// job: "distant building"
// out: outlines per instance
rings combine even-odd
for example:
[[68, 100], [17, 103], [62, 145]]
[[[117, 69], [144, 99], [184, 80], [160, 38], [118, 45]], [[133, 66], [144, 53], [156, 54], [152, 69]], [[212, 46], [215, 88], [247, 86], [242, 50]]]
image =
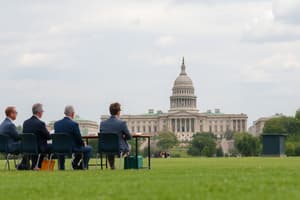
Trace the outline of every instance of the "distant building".
[[[97, 135], [99, 131], [99, 126], [97, 122], [89, 120], [86, 120], [81, 118], [77, 115], [74, 120], [77, 122], [78, 122], [79, 126], [82, 136], [89, 135]], [[54, 131], [54, 125], [55, 121], [51, 121], [47, 126], [49, 131], [52, 132]]]
[[[226, 131], [242, 132], [247, 130], [247, 114], [227, 114], [221, 113], [220, 109], [215, 109], [214, 112], [210, 110], [201, 114], [197, 107], [197, 98], [194, 92], [193, 82], [186, 72], [186, 67], [183, 59], [179, 76], [175, 80], [170, 99], [170, 108], [168, 112], [164, 113], [161, 111], [154, 112], [154, 110], [150, 109], [147, 114], [137, 115], [121, 115], [122, 119], [126, 121], [131, 132], [133, 133], [137, 132], [155, 134], [165, 130], [174, 132], [180, 141], [190, 141], [195, 133], [200, 132], [211, 132], [221, 138]], [[107, 115], [100, 116], [102, 121], [110, 117]]]
[[266, 117], [262, 117], [253, 122], [253, 125], [250, 127], [249, 128], [248, 132], [255, 136], [258, 136], [263, 133], [263, 130], [266, 122], [271, 119], [279, 117], [283, 117], [285, 115], [281, 114], [275, 114], [274, 116]]

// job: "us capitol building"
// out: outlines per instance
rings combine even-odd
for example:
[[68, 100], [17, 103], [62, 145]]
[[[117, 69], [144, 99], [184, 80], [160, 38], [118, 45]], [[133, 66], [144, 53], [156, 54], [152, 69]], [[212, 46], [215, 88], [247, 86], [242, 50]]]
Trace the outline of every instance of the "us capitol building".
[[[190, 141], [195, 133], [200, 132], [212, 132], [220, 138], [228, 131], [239, 132], [247, 131], [247, 114], [222, 114], [218, 108], [213, 111], [209, 110], [207, 112], [201, 113], [197, 108], [197, 97], [194, 93], [194, 88], [192, 79], [187, 75], [185, 63], [183, 58], [180, 75], [176, 79], [172, 91], [172, 95], [170, 98], [170, 108], [168, 112], [164, 113], [160, 111], [154, 112], [154, 110], [150, 109], [147, 114], [137, 115], [122, 115], [121, 119], [127, 122], [128, 127], [132, 133], [139, 132], [144, 133], [157, 134], [162, 131], [170, 131], [174, 133], [180, 141]], [[102, 121], [110, 117], [107, 115], [100, 116]]]

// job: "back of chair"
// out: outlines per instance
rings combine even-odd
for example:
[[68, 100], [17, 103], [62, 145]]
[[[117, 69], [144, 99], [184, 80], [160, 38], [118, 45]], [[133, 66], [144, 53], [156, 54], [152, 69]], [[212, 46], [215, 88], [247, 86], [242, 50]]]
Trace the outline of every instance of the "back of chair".
[[101, 133], [99, 134], [98, 147], [98, 152], [101, 153], [101, 152], [104, 153], [119, 154], [120, 152], [120, 148], [119, 135], [115, 133]]
[[8, 151], [8, 136], [4, 134], [1, 134], [0, 132], [0, 152], [3, 153], [7, 153]]
[[20, 134], [21, 138], [21, 152], [24, 154], [37, 154], [39, 153], [38, 148], [37, 138], [35, 134], [31, 133], [22, 133], [24, 134]]
[[52, 149], [53, 153], [60, 154], [72, 154], [72, 140], [71, 136], [67, 133], [56, 133], [51, 135], [52, 141]]

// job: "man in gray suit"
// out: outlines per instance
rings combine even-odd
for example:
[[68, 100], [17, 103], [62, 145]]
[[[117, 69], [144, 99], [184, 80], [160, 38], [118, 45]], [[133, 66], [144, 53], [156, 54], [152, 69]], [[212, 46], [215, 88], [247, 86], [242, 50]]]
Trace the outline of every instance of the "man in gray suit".
[[[128, 153], [130, 149], [128, 144], [127, 141], [131, 139], [131, 136], [127, 126], [126, 122], [121, 120], [120, 117], [121, 109], [121, 105], [118, 103], [112, 103], [109, 108], [111, 116], [110, 118], [106, 120], [101, 122], [100, 127], [100, 134], [111, 133], [115, 133], [119, 135], [119, 138], [120, 148], [123, 153]], [[115, 169], [115, 157], [114, 155], [110, 155], [109, 154], [108, 159], [111, 169]]]
[[8, 136], [8, 151], [11, 153], [17, 153], [20, 149], [20, 137], [16, 127], [13, 121], [16, 120], [17, 114], [16, 108], [12, 106], [8, 107], [7, 107], [5, 111], [6, 117], [4, 121], [0, 124], [0, 133]]

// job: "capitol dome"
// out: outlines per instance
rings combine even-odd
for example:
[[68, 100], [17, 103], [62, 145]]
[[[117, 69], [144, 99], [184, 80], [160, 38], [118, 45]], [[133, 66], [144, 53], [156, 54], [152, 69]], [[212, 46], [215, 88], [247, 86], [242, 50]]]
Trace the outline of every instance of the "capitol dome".
[[194, 90], [193, 83], [192, 79], [187, 75], [185, 63], [183, 58], [181, 67], [181, 71], [179, 75], [174, 82], [173, 91], [172, 95], [170, 98], [170, 111], [186, 110], [190, 110], [197, 111], [197, 104], [196, 100], [197, 98], [194, 94]]
[[181, 67], [181, 72], [179, 76], [177, 77], [174, 83], [174, 88], [177, 87], [193, 87], [193, 83], [191, 78], [187, 75], [186, 70], [185, 64], [184, 61], [184, 57], [183, 60]]

